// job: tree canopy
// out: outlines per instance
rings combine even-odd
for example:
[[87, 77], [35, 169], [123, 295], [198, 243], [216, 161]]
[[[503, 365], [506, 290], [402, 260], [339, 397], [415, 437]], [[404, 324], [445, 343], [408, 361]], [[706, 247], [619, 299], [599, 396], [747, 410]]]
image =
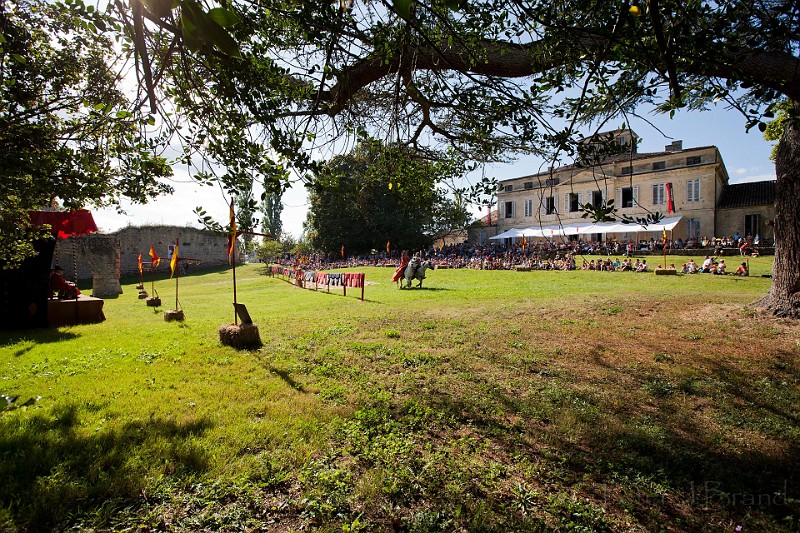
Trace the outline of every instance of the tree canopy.
[[469, 217], [467, 210], [448, 199], [440, 188], [430, 187], [430, 183], [444, 181], [454, 169], [447, 165], [422, 159], [401, 146], [384, 146], [379, 142], [361, 144], [350, 154], [333, 158], [316, 176], [310, 192], [310, 207], [307, 222], [308, 235], [314, 248], [330, 253], [338, 253], [343, 245], [349, 253], [369, 253], [372, 249], [383, 251], [389, 242], [390, 249], [418, 249], [430, 246], [433, 240], [447, 233], [455, 227], [464, 227]]
[[102, 32], [113, 27], [113, 20], [80, 2], [73, 2], [70, 7], [40, 0], [19, 0], [0, 4], [0, 168], [0, 248], [3, 267], [12, 267], [34, 252], [30, 240], [39, 235], [39, 230], [30, 226], [27, 211], [46, 207], [79, 208], [90, 202], [101, 205], [117, 204], [124, 197], [140, 203], [172, 189], [157, 179], [171, 174], [171, 169], [159, 151], [157, 139], [146, 139], [140, 134], [150, 119], [136, 115], [133, 103], [126, 98], [116, 71], [112, 40]]

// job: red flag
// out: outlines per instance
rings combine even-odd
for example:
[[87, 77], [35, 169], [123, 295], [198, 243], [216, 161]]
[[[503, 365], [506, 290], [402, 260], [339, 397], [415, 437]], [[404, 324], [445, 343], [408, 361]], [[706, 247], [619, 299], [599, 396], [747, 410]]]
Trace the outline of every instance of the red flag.
[[227, 254], [230, 260], [233, 255], [235, 250], [236, 230], [236, 224], [234, 208], [234, 201], [232, 197], [231, 199], [229, 217], [229, 223], [231, 232], [228, 237], [227, 248]]
[[667, 208], [668, 214], [675, 212], [674, 204], [672, 192], [672, 183], [665, 183], [666, 198]]
[[154, 246], [150, 246], [149, 254], [151, 258], [151, 266], [152, 268], [156, 268], [158, 267], [160, 263], [160, 259], [158, 255], [156, 253], [153, 247]]
[[492, 225], [491, 216], [491, 206], [487, 206], [488, 213], [487, 217], [488, 221], [488, 224], [486, 225], [490, 226]]
[[388, 253], [390, 253], [390, 240], [387, 240], [386, 247], [387, 254]]
[[143, 273], [143, 268], [142, 255], [141, 250], [138, 256], [138, 269], [141, 276]]
[[344, 258], [345, 256], [345, 247], [343, 244], [341, 247], [341, 257]]

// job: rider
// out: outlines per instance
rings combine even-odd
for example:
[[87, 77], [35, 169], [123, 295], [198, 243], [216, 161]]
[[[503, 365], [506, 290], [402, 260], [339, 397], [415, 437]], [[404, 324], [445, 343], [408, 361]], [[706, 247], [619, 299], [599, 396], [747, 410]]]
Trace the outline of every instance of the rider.
[[407, 250], [403, 250], [401, 255], [401, 259], [400, 266], [396, 270], [391, 280], [393, 283], [404, 277], [405, 270], [409, 263], [411, 259]]

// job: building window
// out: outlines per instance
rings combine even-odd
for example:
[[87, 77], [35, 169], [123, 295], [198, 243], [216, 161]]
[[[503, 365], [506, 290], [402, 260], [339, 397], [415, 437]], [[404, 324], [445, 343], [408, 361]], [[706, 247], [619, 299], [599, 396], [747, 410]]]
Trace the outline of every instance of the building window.
[[526, 199], [528, 200], [524, 200], [524, 216], [527, 217], [532, 216], [533, 212], [533, 200], [531, 199]]
[[504, 191], [507, 192], [512, 192], [513, 190], [513, 185], [507, 185], [504, 187]]
[[689, 166], [693, 165], [697, 165], [701, 163], [701, 157], [699, 156], [692, 156], [686, 158], [686, 165]]
[[513, 218], [514, 214], [514, 203], [510, 201], [506, 202], [505, 203], [505, 214], [505, 218]]
[[651, 187], [653, 187], [653, 205], [661, 205], [665, 203], [665, 184], [661, 184], [655, 184]]
[[700, 223], [699, 219], [694, 218], [690, 218], [686, 220], [686, 238], [689, 239], [691, 238], [698, 239], [700, 238]]
[[482, 244], [487, 244], [488, 240], [487, 233], [485, 232], [480, 232], [479, 235], [479, 243]]
[[568, 208], [569, 212], [576, 212], [581, 209], [582, 197], [582, 193], [570, 193], [567, 195], [568, 203]]
[[626, 166], [621, 169], [621, 174], [623, 175], [627, 175], [632, 174], [632, 166]]
[[551, 196], [545, 198], [545, 213], [549, 215], [556, 214], [557, 211], [555, 197]]
[[545, 185], [548, 187], [553, 187], [559, 184], [561, 179], [557, 178], [551, 178], [546, 180]]
[[591, 194], [591, 202], [594, 207], [596, 207], [601, 206], [603, 202], [603, 198], [602, 191], [592, 191]]
[[750, 215], [745, 215], [744, 232], [744, 236], [748, 236], [753, 237], [756, 235], [760, 234], [761, 218], [761, 214], [754, 214]]
[[526, 190], [531, 190], [533, 187], [533, 182], [529, 181], [528, 182], [524, 182], [523, 187]]
[[620, 203], [620, 207], [625, 208], [630, 208], [634, 207], [638, 202], [638, 186], [631, 187], [626, 187], [621, 189]]
[[687, 180], [687, 201], [692, 202], [700, 201], [700, 179]]
[[666, 168], [665, 162], [663, 161], [659, 161], [657, 162], [653, 162], [652, 165], [652, 169], [655, 170], [661, 170]]

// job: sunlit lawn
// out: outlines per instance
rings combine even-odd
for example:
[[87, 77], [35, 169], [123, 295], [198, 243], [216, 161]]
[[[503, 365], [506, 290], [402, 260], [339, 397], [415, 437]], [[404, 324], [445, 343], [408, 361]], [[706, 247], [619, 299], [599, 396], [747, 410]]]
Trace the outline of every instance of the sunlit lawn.
[[163, 322], [163, 310], [174, 306], [174, 281], [155, 281], [164, 305], [156, 311], [137, 298], [132, 279], [119, 298], [105, 301], [105, 323], [52, 330], [0, 332], [0, 394], [40, 398], [35, 405], [0, 413], [0, 527], [49, 530], [70, 528], [199, 530], [452, 531], [658, 531], [796, 530], [800, 521], [800, 328], [793, 322], [764, 318], [745, 307], [768, 290], [771, 258], [751, 259], [752, 276], [661, 276], [627, 273], [438, 270], [430, 273], [422, 290], [399, 290], [388, 281], [392, 268], [366, 268], [366, 302], [359, 301], [360, 290], [308, 291], [267, 275], [259, 264], [237, 268], [238, 294], [261, 331], [262, 349], [242, 352], [219, 345], [217, 326], [233, 320], [231, 270], [181, 277], [179, 286], [186, 322]]

